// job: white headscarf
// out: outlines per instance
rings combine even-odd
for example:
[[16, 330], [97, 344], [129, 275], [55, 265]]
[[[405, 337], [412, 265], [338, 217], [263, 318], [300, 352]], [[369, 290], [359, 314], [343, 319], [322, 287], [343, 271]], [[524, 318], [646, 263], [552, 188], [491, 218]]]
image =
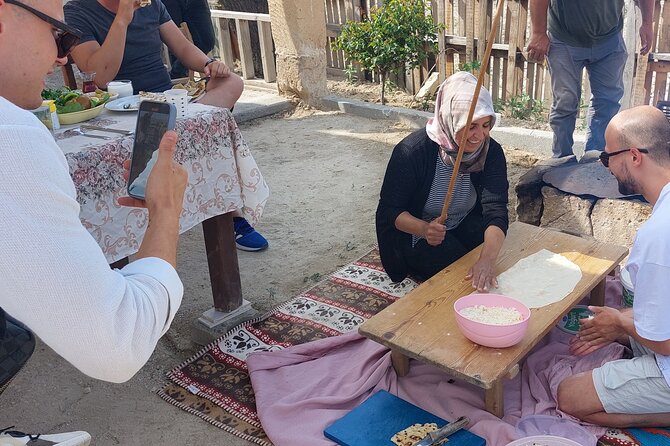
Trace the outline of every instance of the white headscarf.
[[[453, 165], [458, 149], [458, 142], [454, 140], [456, 133], [465, 127], [470, 106], [473, 98], [477, 80], [471, 73], [461, 71], [454, 74], [445, 80], [440, 87], [437, 96], [435, 107], [434, 117], [429, 119], [426, 128], [429, 138], [440, 146], [444, 161]], [[488, 150], [490, 137], [486, 139], [475, 152], [464, 154], [461, 161], [460, 172], [477, 172], [483, 170]], [[473, 117], [473, 122], [490, 115], [491, 119], [490, 129], [495, 125], [496, 117], [491, 96], [487, 90], [482, 86]]]

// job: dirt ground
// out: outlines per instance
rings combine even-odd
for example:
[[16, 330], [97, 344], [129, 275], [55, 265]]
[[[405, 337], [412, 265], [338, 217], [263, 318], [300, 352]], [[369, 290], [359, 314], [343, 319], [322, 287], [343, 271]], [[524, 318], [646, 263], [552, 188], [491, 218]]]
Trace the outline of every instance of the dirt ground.
[[[375, 244], [374, 215], [381, 181], [391, 150], [410, 130], [386, 121], [379, 121], [338, 113], [298, 109], [295, 113], [267, 118], [241, 125], [241, 129], [271, 189], [271, 196], [257, 229], [269, 239], [269, 250], [259, 253], [238, 252], [244, 295], [258, 311], [266, 311], [294, 296], [326, 275], [367, 252]], [[197, 349], [190, 341], [191, 323], [212, 304], [202, 232], [199, 227], [184, 234], [180, 241], [178, 269], [186, 287], [183, 303], [169, 332], [159, 343], [149, 363], [129, 383], [109, 384], [86, 377], [41, 343], [27, 366], [0, 398], [0, 427], [15, 425], [17, 429], [29, 432], [51, 432], [85, 430], [93, 434], [93, 445], [186, 445], [199, 444], [246, 445], [251, 444], [166, 403], [155, 394], [165, 380], [165, 373], [195, 353]], [[513, 185], [533, 161], [524, 154], [510, 150], [510, 181]]]

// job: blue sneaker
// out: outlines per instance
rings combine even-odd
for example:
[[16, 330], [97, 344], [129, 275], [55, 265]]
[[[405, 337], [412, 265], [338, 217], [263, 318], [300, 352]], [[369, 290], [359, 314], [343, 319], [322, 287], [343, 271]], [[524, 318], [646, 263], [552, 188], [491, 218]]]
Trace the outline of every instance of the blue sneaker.
[[260, 251], [266, 249], [269, 245], [267, 240], [251, 226], [249, 224], [246, 219], [239, 217], [234, 217], [234, 226], [236, 245], [238, 249], [246, 251]]

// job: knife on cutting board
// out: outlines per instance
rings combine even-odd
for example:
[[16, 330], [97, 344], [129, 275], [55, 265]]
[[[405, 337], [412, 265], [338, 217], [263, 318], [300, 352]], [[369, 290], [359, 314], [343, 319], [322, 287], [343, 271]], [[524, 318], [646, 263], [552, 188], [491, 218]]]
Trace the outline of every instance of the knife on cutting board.
[[413, 446], [429, 446], [438, 445], [450, 435], [467, 426], [470, 422], [469, 417], [462, 416], [455, 421], [446, 425], [435, 431], [429, 433], [421, 440]]

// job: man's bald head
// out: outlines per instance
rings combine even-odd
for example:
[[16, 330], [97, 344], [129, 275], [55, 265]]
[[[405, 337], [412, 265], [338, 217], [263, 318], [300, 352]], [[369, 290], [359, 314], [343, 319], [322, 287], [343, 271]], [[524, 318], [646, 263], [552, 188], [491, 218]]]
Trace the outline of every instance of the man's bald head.
[[644, 105], [621, 111], [611, 120], [609, 126], [616, 131], [619, 146], [611, 150], [619, 150], [632, 147], [649, 149], [649, 157], [659, 164], [670, 165], [670, 122], [660, 110], [652, 106]]
[[[62, 64], [66, 63], [66, 58], [58, 58], [58, 51], [55, 39], [53, 25], [44, 19], [20, 6], [0, 0], [0, 59], [4, 65], [0, 72], [0, 95], [21, 108], [32, 109], [38, 107], [42, 102], [40, 93], [44, 87], [44, 80], [49, 73], [53, 72], [54, 64]], [[50, 17], [59, 21], [63, 20], [62, 0], [22, 0], [21, 2]]]

